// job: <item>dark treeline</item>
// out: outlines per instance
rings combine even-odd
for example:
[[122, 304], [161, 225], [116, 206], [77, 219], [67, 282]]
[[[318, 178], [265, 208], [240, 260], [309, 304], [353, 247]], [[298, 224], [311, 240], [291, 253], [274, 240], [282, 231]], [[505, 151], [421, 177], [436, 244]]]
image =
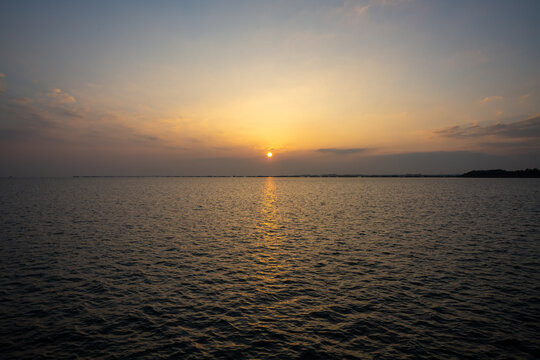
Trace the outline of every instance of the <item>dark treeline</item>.
[[540, 178], [540, 170], [536, 168], [532, 169], [529, 169], [513, 171], [508, 171], [500, 169], [490, 170], [476, 170], [465, 173], [460, 177], [487, 178]]

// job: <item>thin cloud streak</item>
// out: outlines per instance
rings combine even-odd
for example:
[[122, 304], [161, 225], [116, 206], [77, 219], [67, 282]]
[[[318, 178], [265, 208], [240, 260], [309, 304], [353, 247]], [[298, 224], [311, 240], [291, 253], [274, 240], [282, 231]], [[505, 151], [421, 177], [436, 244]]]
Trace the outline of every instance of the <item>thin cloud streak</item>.
[[160, 143], [161, 139], [154, 135], [142, 133], [122, 123], [122, 117], [104, 116], [79, 107], [72, 107], [72, 101], [61, 91], [54, 91], [53, 94], [58, 94], [61, 102], [54, 98], [39, 98], [35, 101], [29, 98], [15, 98], [0, 106], [0, 137], [4, 143], [24, 142], [41, 143], [58, 142], [84, 146], [97, 147], [107, 145], [130, 145], [137, 146]]
[[457, 125], [435, 131], [435, 134], [443, 137], [454, 138], [474, 138], [490, 136], [494, 136], [504, 138], [540, 138], [540, 114], [527, 119], [506, 123], [497, 123], [483, 127], [477, 124], [466, 126], [465, 127]]
[[315, 151], [322, 153], [329, 153], [337, 155], [344, 155], [353, 154], [364, 153], [368, 151], [373, 149], [363, 148], [320, 148], [322, 149], [318, 149]]
[[65, 92], [60, 89], [56, 88], [54, 88], [46, 95], [49, 97], [59, 104], [64, 104], [75, 103], [76, 101], [74, 97]]
[[487, 96], [480, 100], [480, 103], [484, 104], [501, 101], [503, 100], [503, 97], [501, 96]]

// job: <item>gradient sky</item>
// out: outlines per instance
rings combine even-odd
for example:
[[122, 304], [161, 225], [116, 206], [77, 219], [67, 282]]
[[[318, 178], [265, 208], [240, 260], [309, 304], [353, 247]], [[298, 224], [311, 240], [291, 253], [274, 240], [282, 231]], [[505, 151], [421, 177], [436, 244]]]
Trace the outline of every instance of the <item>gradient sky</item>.
[[[0, 176], [122, 175], [258, 175], [342, 173], [379, 174], [402, 173], [459, 173], [474, 169], [540, 167], [540, 0], [434, 1], [430, 0], [294, 1], [19, 1], [0, 1]], [[268, 149], [276, 155], [271, 159], [264, 158]]]

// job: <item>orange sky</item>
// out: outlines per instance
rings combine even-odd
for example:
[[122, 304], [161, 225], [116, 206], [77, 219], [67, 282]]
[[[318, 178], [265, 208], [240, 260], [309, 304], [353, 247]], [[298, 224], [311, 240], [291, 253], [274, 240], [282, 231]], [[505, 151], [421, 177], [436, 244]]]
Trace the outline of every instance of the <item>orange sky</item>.
[[[410, 1], [390, 1], [321, 1], [228, 3], [164, 2], [149, 4], [128, 2], [84, 4], [30, 3], [26, 7], [10, 0], [2, 4], [0, 28], [0, 144], [3, 175], [92, 174], [157, 174], [178, 175], [218, 174], [234, 169], [240, 174], [308, 171], [317, 172], [452, 172], [487, 166], [538, 166], [539, 147], [540, 79], [538, 64], [540, 28], [533, 14], [539, 3]], [[464, 165], [438, 166], [405, 161], [413, 154], [453, 155], [452, 165], [468, 153], [473, 161]], [[270, 163], [264, 156], [269, 149], [275, 154]], [[399, 166], [392, 170], [393, 159], [402, 156]], [[232, 165], [220, 170], [220, 161]], [[377, 160], [389, 163], [377, 168]]]

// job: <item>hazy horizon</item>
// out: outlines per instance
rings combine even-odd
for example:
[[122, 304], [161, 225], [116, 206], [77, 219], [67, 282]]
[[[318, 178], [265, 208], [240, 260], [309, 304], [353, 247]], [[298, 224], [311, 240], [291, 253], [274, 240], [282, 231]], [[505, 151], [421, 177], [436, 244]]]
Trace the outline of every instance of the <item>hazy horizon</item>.
[[474, 170], [483, 170], [502, 169], [512, 171], [535, 167], [527, 165], [535, 162], [537, 158], [533, 156], [523, 158], [518, 156], [508, 157], [491, 156], [486, 154], [467, 152], [435, 152], [433, 153], [417, 153], [334, 160], [334, 163], [322, 163], [326, 166], [321, 166], [320, 158], [310, 159], [300, 159], [290, 158], [268, 164], [261, 162], [259, 158], [238, 159], [232, 158], [192, 160], [184, 160], [181, 167], [176, 168], [163, 164], [156, 164], [149, 161], [143, 163], [144, 172], [140, 170], [141, 164], [140, 159], [134, 159], [132, 163], [109, 164], [99, 161], [92, 163], [87, 161], [80, 163], [72, 163], [67, 166], [65, 162], [56, 164], [51, 162], [33, 164], [32, 171], [26, 171], [24, 166], [13, 166], [11, 174], [3, 170], [2, 177], [60, 177], [83, 176], [194, 176], [292, 176], [333, 174], [340, 175], [403, 175], [410, 174], [435, 175], [458, 175]]

